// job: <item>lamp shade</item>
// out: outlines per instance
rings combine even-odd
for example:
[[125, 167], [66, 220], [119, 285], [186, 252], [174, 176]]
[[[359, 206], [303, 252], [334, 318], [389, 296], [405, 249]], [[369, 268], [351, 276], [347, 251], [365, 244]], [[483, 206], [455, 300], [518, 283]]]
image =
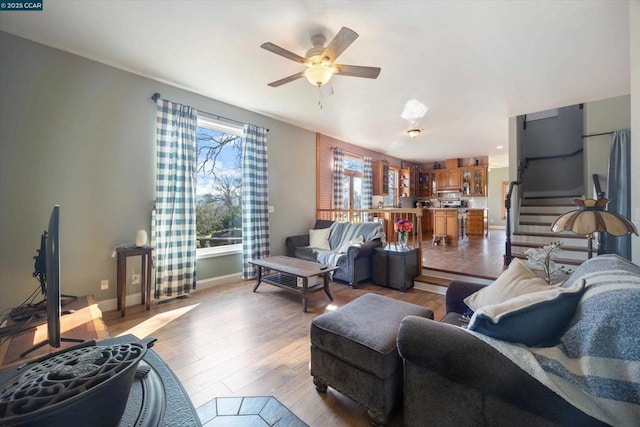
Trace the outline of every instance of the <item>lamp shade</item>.
[[561, 215], [554, 221], [551, 227], [552, 231], [559, 232], [566, 230], [577, 234], [590, 235], [596, 232], [606, 232], [616, 236], [620, 236], [632, 233], [638, 235], [638, 231], [634, 224], [624, 217], [616, 213], [605, 211], [604, 208], [609, 200], [605, 198], [599, 198], [598, 200], [590, 199], [574, 199], [577, 209]]
[[318, 86], [322, 86], [328, 83], [336, 69], [329, 64], [322, 62], [315, 62], [311, 66], [305, 70], [304, 75], [311, 84]]

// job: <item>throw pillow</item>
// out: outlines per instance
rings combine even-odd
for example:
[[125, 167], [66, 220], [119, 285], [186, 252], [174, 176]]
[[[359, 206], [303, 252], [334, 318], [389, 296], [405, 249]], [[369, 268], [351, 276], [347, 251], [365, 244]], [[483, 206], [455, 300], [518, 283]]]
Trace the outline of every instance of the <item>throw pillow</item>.
[[352, 246], [361, 246], [364, 241], [364, 236], [357, 236], [356, 238], [349, 241], [344, 244], [339, 248], [338, 252], [342, 253], [346, 253], [347, 252], [349, 247]]
[[483, 307], [476, 311], [469, 322], [468, 329], [505, 341], [520, 343], [530, 347], [549, 344], [560, 337], [573, 317], [581, 297], [585, 289], [585, 281], [581, 280], [570, 287], [547, 286], [547, 290], [530, 293], [516, 297], [500, 303]]
[[536, 276], [524, 262], [518, 258], [514, 258], [507, 269], [491, 284], [464, 299], [465, 304], [472, 310], [475, 311], [485, 306], [501, 303], [515, 297], [533, 292], [547, 290], [549, 288], [544, 279]]
[[309, 230], [309, 235], [310, 247], [326, 250], [330, 250], [329, 240], [329, 236], [331, 229], [329, 228], [325, 228], [323, 229], [313, 229]]

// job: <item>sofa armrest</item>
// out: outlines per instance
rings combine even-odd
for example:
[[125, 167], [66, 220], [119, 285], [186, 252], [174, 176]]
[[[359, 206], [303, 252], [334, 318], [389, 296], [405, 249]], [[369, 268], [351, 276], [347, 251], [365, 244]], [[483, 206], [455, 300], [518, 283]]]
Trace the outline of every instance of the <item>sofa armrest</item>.
[[375, 239], [370, 241], [366, 242], [359, 246], [350, 246], [347, 251], [347, 259], [353, 260], [365, 257], [370, 257], [373, 253], [373, 249], [382, 246], [380, 239]]
[[[472, 396], [481, 394], [480, 402], [488, 401], [491, 396], [531, 413], [539, 415], [562, 425], [600, 425], [601, 423], [585, 414], [560, 397], [492, 347], [459, 327], [442, 323], [416, 316], [406, 316], [401, 323], [397, 340], [397, 348], [405, 364], [405, 373], [410, 364], [412, 378], [422, 376], [424, 371], [425, 378], [431, 378], [435, 375], [446, 381], [431, 389], [427, 383], [416, 395], [414, 391], [408, 394], [405, 387], [405, 405], [423, 405], [427, 396], [418, 393], [441, 393], [470, 388], [468, 393], [463, 391], [457, 396], [449, 395], [450, 407], [440, 407], [444, 411], [473, 411]], [[476, 410], [480, 412], [475, 417], [489, 416], [484, 412], [491, 410], [480, 403]], [[525, 422], [527, 417], [522, 419], [522, 425], [538, 425]], [[505, 420], [504, 425], [513, 424]], [[474, 420], [474, 416], [470, 414], [469, 419]], [[493, 415], [499, 419], [500, 415]]]
[[402, 357], [450, 379], [457, 383], [473, 387], [491, 394], [501, 394], [509, 389], [526, 390], [521, 381], [534, 380], [491, 346], [458, 327], [415, 316], [406, 316], [401, 323], [398, 336], [398, 351]]
[[454, 280], [449, 285], [447, 290], [445, 299], [446, 303], [446, 312], [448, 313], [453, 312], [463, 314], [469, 310], [469, 307], [464, 303], [464, 299], [477, 291], [488, 285], [486, 285], [463, 281]]
[[459, 327], [416, 316], [406, 316], [401, 323], [398, 335], [398, 351], [402, 357], [448, 377], [458, 382], [469, 384], [475, 383], [480, 384], [485, 381], [493, 381], [500, 377], [503, 365], [511, 362], [492, 347]]
[[295, 252], [296, 248], [300, 247], [309, 246], [309, 234], [301, 235], [287, 237], [285, 241], [287, 253], [287, 256], [291, 257], [295, 257]]

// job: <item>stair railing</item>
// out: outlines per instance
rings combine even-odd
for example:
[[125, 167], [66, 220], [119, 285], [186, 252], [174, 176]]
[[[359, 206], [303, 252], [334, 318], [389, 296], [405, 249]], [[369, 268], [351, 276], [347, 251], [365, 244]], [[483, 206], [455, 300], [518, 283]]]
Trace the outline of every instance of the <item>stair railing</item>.
[[[597, 174], [592, 174], [593, 185], [594, 185], [596, 196], [596, 200], [601, 199], [599, 198], [604, 198], [606, 193], [602, 190], [600, 182], [599, 175]], [[604, 254], [605, 240], [605, 232], [597, 232], [597, 255], [601, 255]]]
[[518, 176], [517, 180], [510, 182], [508, 191], [505, 197], [506, 223], [506, 237], [505, 244], [504, 265], [508, 266], [512, 260], [511, 227], [511, 200], [514, 187], [522, 184], [523, 175], [528, 163], [524, 160], [519, 163], [517, 176]]
[[603, 190], [602, 192], [599, 176], [598, 174], [592, 174], [592, 178], [595, 190], [596, 196], [596, 200], [605, 197], [605, 193]]

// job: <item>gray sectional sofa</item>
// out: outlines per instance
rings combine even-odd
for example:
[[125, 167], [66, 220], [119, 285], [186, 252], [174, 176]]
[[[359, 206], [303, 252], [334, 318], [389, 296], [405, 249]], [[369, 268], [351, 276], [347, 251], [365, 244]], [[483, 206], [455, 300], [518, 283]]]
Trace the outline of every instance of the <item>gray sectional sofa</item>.
[[[397, 338], [398, 351], [404, 360], [404, 418], [406, 427], [431, 425], [444, 426], [512, 425], [525, 426], [561, 425], [565, 426], [636, 425], [640, 417], [640, 372], [637, 368], [640, 358], [640, 318], [637, 313], [640, 306], [640, 267], [616, 256], [598, 256], [582, 264], [565, 282], [563, 287], [582, 286], [578, 302], [573, 306], [568, 324], [561, 326], [555, 340], [531, 346], [501, 340], [463, 328], [468, 324], [466, 298], [484, 286], [471, 283], [455, 281], [450, 284], [446, 296], [446, 316], [439, 322], [415, 316], [403, 318]], [[545, 317], [539, 314], [529, 319], [522, 332], [529, 333], [544, 324]], [[523, 313], [517, 313], [509, 319], [509, 314], [490, 327], [497, 327]]]

